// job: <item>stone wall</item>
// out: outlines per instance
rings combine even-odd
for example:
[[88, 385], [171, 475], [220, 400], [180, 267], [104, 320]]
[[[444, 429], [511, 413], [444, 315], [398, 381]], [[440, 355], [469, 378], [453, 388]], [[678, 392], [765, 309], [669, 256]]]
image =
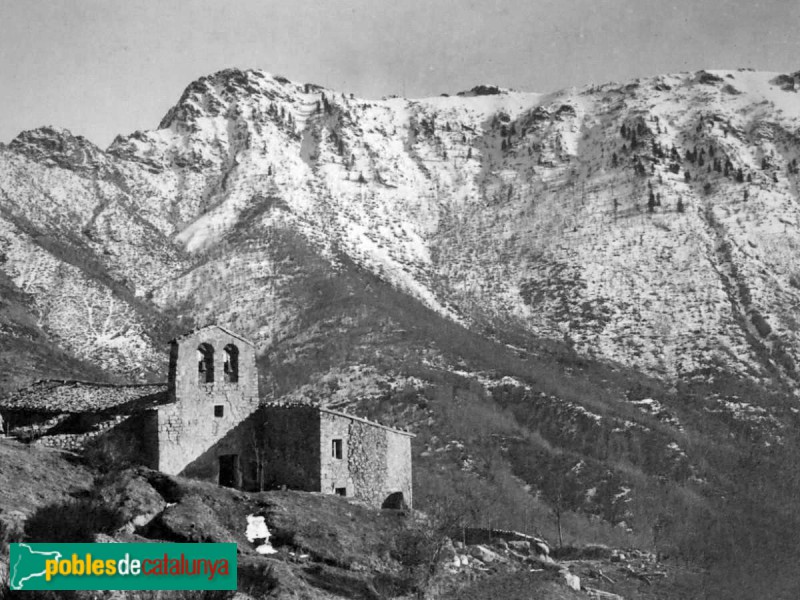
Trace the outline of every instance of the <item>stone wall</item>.
[[412, 465], [411, 436], [387, 430], [386, 476], [384, 492], [384, 497], [395, 491], [402, 491], [404, 500], [409, 507], [413, 507]]
[[[339, 488], [346, 488], [346, 494], [380, 507], [390, 494], [401, 491], [406, 504], [412, 506], [411, 452], [410, 441], [411, 437], [381, 425], [357, 417], [331, 411], [322, 410], [320, 420], [321, 476], [321, 491], [330, 493]], [[334, 439], [343, 439], [343, 455], [341, 460], [332, 457], [332, 443]]]
[[[350, 462], [354, 450], [349, 429], [349, 420], [340, 417], [326, 412], [318, 412], [320, 427], [319, 445], [320, 451], [320, 491], [327, 493], [335, 493], [336, 489], [345, 489], [345, 496], [354, 496], [354, 482], [351, 477]], [[333, 440], [341, 440], [341, 458], [336, 458], [333, 454]]]
[[[85, 449], [89, 444], [102, 436], [111, 434], [119, 426], [131, 417], [125, 415], [109, 416], [87, 415], [70, 415], [59, 424], [52, 428], [49, 432], [35, 440], [35, 443], [43, 446], [60, 448], [68, 450], [77, 451]], [[71, 422], [68, 426], [64, 426], [66, 422]]]
[[385, 498], [385, 483], [387, 479], [387, 431], [359, 421], [351, 421], [348, 428], [351, 450], [349, 454], [348, 466], [353, 483], [352, 495], [373, 505], [380, 506]]
[[259, 410], [260, 432], [262, 436], [264, 480], [266, 489], [273, 489], [284, 485], [291, 489], [307, 491], [321, 491], [320, 482], [320, 413], [315, 407], [292, 407], [270, 406]]
[[33, 441], [47, 434], [47, 432], [70, 418], [70, 414], [58, 414], [42, 413], [34, 411], [3, 411], [2, 415], [4, 423], [5, 430], [9, 436], [17, 438], [24, 441]]
[[[294, 489], [332, 493], [345, 489], [345, 495], [379, 506], [394, 492], [402, 492], [406, 502], [410, 507], [412, 499], [410, 436], [357, 417], [308, 405], [264, 406], [257, 415], [266, 451], [267, 488], [285, 486]], [[341, 458], [335, 457], [333, 440], [341, 440]]]
[[[218, 474], [218, 455], [242, 452], [242, 438], [228, 445], [220, 443], [225, 439], [230, 439], [229, 433], [258, 408], [258, 379], [255, 360], [255, 349], [252, 344], [216, 326], [210, 326], [179, 338], [173, 342], [170, 359], [169, 394], [175, 403], [159, 407], [157, 428], [158, 446], [158, 469], [169, 474], [184, 474], [216, 481]], [[198, 346], [208, 343], [214, 350], [213, 383], [198, 382]], [[238, 379], [236, 383], [227, 382], [223, 368], [223, 350], [230, 343], [238, 348]], [[215, 414], [216, 407], [221, 407], [222, 416]]]
[[485, 544], [489, 544], [498, 539], [502, 539], [506, 541], [527, 541], [533, 544], [541, 541], [540, 539], [530, 535], [514, 531], [485, 528], [463, 528], [460, 533], [462, 537], [461, 541], [468, 545]]
[[123, 464], [127, 462], [143, 465], [152, 468], [156, 468], [158, 463], [157, 431], [158, 415], [156, 409], [142, 411], [123, 418], [114, 426], [105, 430], [103, 434], [92, 439], [86, 446], [89, 450], [100, 452], [110, 458]]

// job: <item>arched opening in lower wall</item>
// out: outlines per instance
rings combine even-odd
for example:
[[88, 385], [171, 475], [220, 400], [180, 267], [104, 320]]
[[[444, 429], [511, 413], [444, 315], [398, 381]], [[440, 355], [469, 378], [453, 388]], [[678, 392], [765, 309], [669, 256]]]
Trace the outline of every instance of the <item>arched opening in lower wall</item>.
[[383, 502], [381, 506], [382, 509], [407, 510], [408, 506], [405, 501], [403, 492], [397, 491], [389, 494]]

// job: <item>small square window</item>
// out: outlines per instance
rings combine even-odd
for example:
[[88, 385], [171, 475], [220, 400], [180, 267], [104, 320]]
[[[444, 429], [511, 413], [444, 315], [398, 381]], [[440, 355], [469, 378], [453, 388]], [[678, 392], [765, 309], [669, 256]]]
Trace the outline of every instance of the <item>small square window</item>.
[[342, 459], [343, 454], [342, 451], [343, 447], [343, 443], [342, 439], [333, 439], [332, 442], [332, 457], [338, 459]]
[[342, 487], [343, 488], [335, 488], [335, 494], [343, 497], [347, 495], [346, 492], [346, 488]]
[[214, 408], [214, 416], [217, 417], [223, 417], [224, 415], [224, 406], [222, 405], [215, 405]]

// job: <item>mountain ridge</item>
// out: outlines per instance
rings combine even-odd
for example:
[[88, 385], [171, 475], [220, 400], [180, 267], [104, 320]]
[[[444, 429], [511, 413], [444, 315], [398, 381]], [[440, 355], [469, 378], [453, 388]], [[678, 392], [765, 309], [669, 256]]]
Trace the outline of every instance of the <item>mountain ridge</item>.
[[216, 323], [254, 339], [258, 346], [262, 398], [314, 401], [415, 430], [414, 462], [421, 507], [454, 506], [483, 526], [546, 530], [554, 540], [552, 514], [563, 515], [567, 538], [643, 546], [702, 562], [752, 556], [763, 531], [792, 551], [796, 477], [780, 475], [794, 462], [800, 347], [800, 273], [796, 269], [800, 116], [796, 75], [739, 71], [698, 71], [534, 95], [479, 86], [471, 96], [369, 100], [253, 71], [227, 70], [193, 81], [155, 129], [117, 137], [106, 150], [52, 126], [24, 132], [0, 150], [0, 341], [4, 343], [2, 392], [44, 377], [140, 382], [164, 380], [167, 339], [198, 324]]
[[[493, 320], [519, 327], [531, 335], [562, 339], [601, 358], [622, 360], [660, 376], [674, 379], [715, 364], [765, 381], [776, 376], [795, 384], [798, 353], [797, 322], [790, 316], [799, 279], [786, 263], [773, 265], [756, 250], [761, 235], [768, 244], [797, 224], [795, 130], [800, 112], [792, 101], [797, 76], [747, 71], [699, 71], [541, 94], [519, 93], [483, 85], [459, 96], [369, 101], [255, 70], [226, 69], [192, 82], [154, 130], [117, 137], [105, 151], [65, 130], [47, 127], [21, 133], [6, 148], [4, 172], [19, 175], [1, 188], [14, 224], [58, 219], [74, 246], [88, 247], [112, 276], [167, 310], [181, 293], [162, 271], [180, 272], [254, 216], [267, 231], [278, 222], [299, 230], [331, 258], [339, 250], [453, 320], [491, 330]], [[34, 189], [17, 192], [43, 200], [23, 209], [14, 192], [26, 178]], [[752, 194], [749, 206], [769, 204], [766, 217], [747, 229], [740, 222], [760, 217], [742, 200]], [[66, 174], [74, 198], [62, 198], [48, 191], [65, 185], [53, 173]], [[751, 271], [775, 271], [779, 267], [778, 291]], [[81, 200], [69, 208], [71, 223], [53, 205]], [[688, 275], [669, 277], [657, 260]], [[680, 297], [694, 304], [683, 312], [673, 303]], [[131, 232], [107, 232], [122, 222]], [[694, 342], [714, 339], [717, 350]], [[693, 326], [668, 332], [690, 318]], [[160, 251], [143, 251], [143, 240]]]

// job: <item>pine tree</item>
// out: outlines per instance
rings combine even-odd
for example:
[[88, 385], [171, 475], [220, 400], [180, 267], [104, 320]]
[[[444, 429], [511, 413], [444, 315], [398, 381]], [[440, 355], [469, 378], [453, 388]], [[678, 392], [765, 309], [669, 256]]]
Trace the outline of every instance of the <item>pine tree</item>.
[[655, 139], [654, 137], [651, 142], [651, 151], [654, 157], [659, 157], [660, 153], [660, 148]]

